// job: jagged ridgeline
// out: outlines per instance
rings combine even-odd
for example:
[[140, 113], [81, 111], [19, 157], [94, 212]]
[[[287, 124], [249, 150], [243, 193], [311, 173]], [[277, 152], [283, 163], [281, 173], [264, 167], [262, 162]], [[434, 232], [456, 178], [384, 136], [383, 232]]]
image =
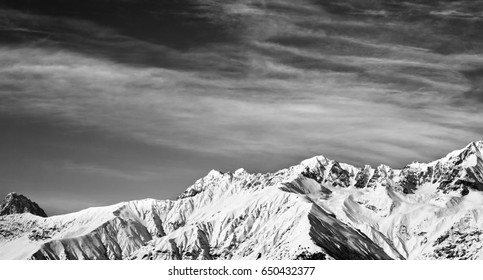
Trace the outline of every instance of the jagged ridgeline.
[[3, 207], [0, 222], [0, 258], [5, 259], [481, 259], [483, 243], [483, 142], [478, 141], [431, 163], [412, 163], [401, 169], [396, 169], [383, 165], [374, 168], [369, 166], [359, 168], [320, 156], [306, 160], [297, 165], [273, 173], [263, 174], [249, 174], [243, 169], [225, 173], [213, 171], [182, 193], [177, 200], [145, 200], [125, 202], [105, 207], [91, 208], [75, 213], [47, 218], [32, 207]]

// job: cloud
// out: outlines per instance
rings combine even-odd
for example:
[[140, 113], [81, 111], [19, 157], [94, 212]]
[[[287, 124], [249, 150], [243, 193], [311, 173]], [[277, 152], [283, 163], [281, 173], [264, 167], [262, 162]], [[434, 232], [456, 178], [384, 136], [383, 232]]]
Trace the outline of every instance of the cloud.
[[149, 176], [154, 174], [146, 171], [136, 172], [133, 170], [118, 170], [113, 168], [109, 168], [104, 166], [95, 165], [81, 164], [73, 162], [66, 161], [59, 164], [58, 163], [58, 167], [65, 169], [70, 172], [78, 172], [86, 174], [88, 176], [95, 176], [112, 177], [125, 180], [134, 181], [143, 181]]
[[[387, 94], [393, 85], [359, 78], [353, 74], [315, 71], [273, 61], [271, 56], [258, 56], [259, 60], [249, 65], [254, 70], [244, 79], [229, 78], [223, 75], [158, 68], [142, 68], [91, 58], [71, 52], [24, 48], [4, 48], [0, 50], [7, 63], [0, 71], [2, 87], [2, 111], [17, 114], [49, 116], [68, 126], [94, 127], [120, 136], [179, 149], [220, 154], [233, 154], [285, 153], [291, 155], [328, 152], [337, 158], [360, 152], [361, 148], [374, 145], [375, 141], [387, 141], [388, 151], [394, 151], [383, 156], [369, 154], [378, 152], [370, 148], [364, 156], [368, 162], [398, 162], [411, 158], [427, 158], [415, 154], [434, 138], [442, 137], [446, 131], [444, 122], [457, 124], [459, 119], [463, 119], [467, 129], [459, 132], [459, 139], [472, 139], [478, 136], [475, 129], [479, 127], [476, 114], [454, 109], [434, 88], [445, 86], [424, 80], [419, 82], [432, 85], [431, 91], [407, 91], [407, 86], [397, 87], [398, 94]], [[387, 59], [358, 58], [344, 57], [343, 63], [363, 65], [390, 65], [391, 61]], [[291, 79], [279, 80], [270, 77], [275, 71], [293, 74]], [[317, 53], [290, 48], [291, 52], [301, 53], [307, 57], [318, 57]], [[414, 144], [419, 141], [421, 147], [402, 150], [398, 147], [409, 142]], [[392, 79], [402, 75], [395, 70], [385, 74]], [[419, 66], [437, 68], [445, 65], [421, 64]], [[461, 92], [468, 88], [465, 84], [455, 85]], [[408, 81], [422, 78], [409, 76]], [[354, 139], [359, 145], [350, 147]], [[267, 45], [271, 48], [282, 48], [275, 45]], [[396, 62], [408, 65], [411, 61]], [[448, 138], [448, 142], [454, 143], [455, 139]]]

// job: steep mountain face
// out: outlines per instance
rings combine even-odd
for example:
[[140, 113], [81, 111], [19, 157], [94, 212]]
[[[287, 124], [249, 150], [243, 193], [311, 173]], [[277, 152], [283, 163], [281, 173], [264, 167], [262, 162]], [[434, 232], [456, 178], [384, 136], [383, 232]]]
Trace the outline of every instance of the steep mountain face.
[[243, 169], [225, 173], [213, 171], [182, 193], [177, 200], [146, 200], [126, 202], [107, 207], [93, 208], [66, 215], [44, 218], [27, 213], [0, 216], [0, 258], [7, 259], [272, 259], [481, 259], [483, 243], [483, 142], [479, 141], [430, 163], [413, 163], [399, 170], [383, 165], [374, 168], [367, 166], [360, 168], [318, 156], [304, 161], [297, 165], [270, 174], [249, 174]]
[[26, 197], [20, 194], [14, 193], [9, 193], [4, 200], [0, 205], [0, 216], [12, 214], [29, 213], [42, 217], [47, 217], [47, 215], [42, 208], [40, 208], [38, 204], [32, 201]]

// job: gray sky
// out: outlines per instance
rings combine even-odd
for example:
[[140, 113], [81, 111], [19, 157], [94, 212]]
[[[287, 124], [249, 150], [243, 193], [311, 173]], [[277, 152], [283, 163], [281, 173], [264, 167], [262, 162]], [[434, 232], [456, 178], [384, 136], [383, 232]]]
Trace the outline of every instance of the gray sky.
[[46, 1], [7, 0], [0, 5], [0, 196], [15, 190], [38, 202], [50, 215], [140, 198], [173, 199], [196, 180], [212, 170], [232, 171], [242, 167], [251, 172], [276, 171], [318, 154], [356, 165], [385, 163], [397, 168], [413, 161], [430, 161], [483, 137], [483, 5], [469, 1], [411, 1], [396, 5], [390, 1], [288, 1], [232, 1], [210, 0], [184, 1], [124, 0]]

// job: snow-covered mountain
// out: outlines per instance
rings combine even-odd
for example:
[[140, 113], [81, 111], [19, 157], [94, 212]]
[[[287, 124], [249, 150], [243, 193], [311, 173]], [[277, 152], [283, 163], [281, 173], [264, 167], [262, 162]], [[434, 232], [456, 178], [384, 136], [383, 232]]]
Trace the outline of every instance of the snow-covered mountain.
[[274, 173], [262, 174], [251, 174], [242, 169], [225, 173], [213, 171], [182, 193], [177, 200], [145, 200], [126, 202], [106, 207], [91, 208], [75, 213], [45, 218], [28, 213], [0, 216], [0, 259], [391, 259], [483, 259], [483, 141], [478, 141], [431, 163], [413, 163], [399, 170], [383, 165], [374, 168], [367, 166], [360, 168], [318, 156]]

